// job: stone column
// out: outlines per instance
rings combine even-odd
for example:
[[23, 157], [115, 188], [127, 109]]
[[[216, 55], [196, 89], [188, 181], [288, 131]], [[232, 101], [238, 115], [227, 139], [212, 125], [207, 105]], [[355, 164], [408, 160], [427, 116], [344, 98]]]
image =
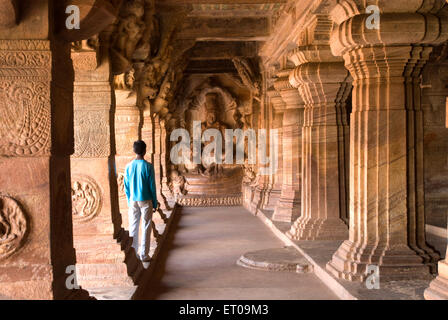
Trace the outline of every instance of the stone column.
[[[351, 117], [350, 148], [350, 238], [344, 242], [327, 265], [327, 269], [337, 277], [353, 281], [364, 281], [368, 265], [379, 266], [381, 279], [410, 279], [427, 278], [435, 266], [438, 255], [426, 245], [425, 237], [423, 183], [422, 112], [420, 102], [420, 78], [421, 70], [432, 48], [423, 45], [445, 40], [447, 35], [440, 32], [447, 29], [438, 17], [424, 12], [434, 11], [435, 2], [425, 1], [426, 7], [419, 0], [420, 13], [394, 13], [396, 1], [384, 3], [380, 29], [368, 29], [365, 22], [366, 15], [345, 13], [343, 8], [337, 7], [334, 12], [334, 20], [339, 24], [332, 36], [332, 49], [335, 55], [343, 55], [346, 65], [354, 79], [353, 100], [353, 112]], [[406, 3], [411, 9], [416, 1], [410, 1]], [[358, 8], [362, 12], [366, 8]]]
[[97, 66], [97, 52], [84, 47], [80, 50], [72, 53], [75, 73], [74, 104], [75, 152], [71, 159], [72, 173], [73, 225], [75, 246], [77, 253], [77, 268], [79, 283], [87, 288], [124, 285], [133, 285], [132, 281], [127, 274], [127, 268], [124, 261], [125, 256], [116, 240], [121, 228], [121, 218], [119, 214], [117, 181], [115, 173], [114, 149], [114, 131], [113, 122], [115, 109], [112, 100], [113, 93], [109, 61], [106, 55]]
[[[73, 70], [70, 58], [70, 44], [54, 38], [52, 33], [54, 12], [49, 1], [35, 0], [21, 6], [21, 11], [9, 11], [8, 7], [1, 7], [0, 24], [0, 295], [12, 299], [61, 299], [74, 298], [80, 291], [65, 287], [67, 278], [74, 275], [75, 255], [72, 234], [70, 175], [70, 155], [73, 151]], [[13, 18], [7, 30], [3, 28], [4, 18]], [[2, 6], [9, 2], [2, 1]]]
[[270, 176], [269, 188], [269, 192], [266, 197], [265, 202], [264, 208], [267, 210], [274, 210], [279, 200], [280, 199], [283, 181], [283, 146], [282, 138], [283, 132], [283, 113], [285, 110], [285, 104], [282, 99], [278, 91], [273, 88], [267, 92], [270, 102], [270, 106], [272, 107], [273, 119], [271, 127], [277, 130], [278, 134], [278, 143], [279, 147], [278, 154], [278, 167], [277, 171], [274, 175]]
[[446, 191], [448, 187], [448, 165], [447, 161], [448, 139], [447, 130], [445, 125], [446, 115], [446, 98], [448, 95], [448, 59], [445, 45], [434, 49], [427, 64], [424, 69], [422, 75], [422, 104], [424, 127], [424, 165], [425, 211], [426, 223], [435, 226], [444, 228], [447, 224], [448, 200]]
[[302, 135], [302, 200], [301, 217], [297, 219], [287, 235], [292, 238], [298, 240], [325, 240], [346, 239], [348, 235], [348, 228], [340, 218], [346, 215], [345, 152], [346, 139], [348, 135], [348, 129], [346, 107], [346, 101], [351, 90], [350, 78], [349, 74], [340, 58], [333, 57], [328, 46], [321, 46], [317, 49], [313, 46], [304, 46], [297, 49], [294, 60], [298, 66], [291, 75], [292, 81], [299, 84], [299, 90], [305, 103], [304, 121]]
[[[122, 226], [124, 229], [128, 229], [128, 208], [126, 196], [124, 188], [124, 173], [126, 165], [135, 159], [135, 154], [133, 151], [133, 143], [140, 138], [140, 111], [137, 105], [137, 96], [129, 82], [124, 85], [130, 87], [116, 87], [115, 92], [116, 109], [115, 116], [115, 128], [116, 154], [115, 158], [117, 170], [117, 175], [120, 213], [122, 217]], [[116, 81], [124, 76], [124, 79], [130, 79], [132, 76], [132, 72], [120, 76], [116, 76]]]
[[290, 69], [286, 69], [278, 73], [279, 78], [274, 85], [276, 89], [280, 94], [286, 106], [283, 115], [283, 139], [282, 143], [283, 161], [283, 179], [281, 195], [274, 212], [273, 220], [291, 223], [295, 221], [300, 215], [301, 205], [301, 190], [300, 185], [301, 171], [302, 131], [304, 107], [304, 102], [297, 89], [290, 84], [289, 79]]
[[[432, 281], [429, 287], [425, 290], [424, 295], [425, 299], [430, 300], [448, 300], [448, 246], [447, 251], [445, 255], [445, 260], [439, 261], [438, 266], [438, 275], [436, 279]], [[446, 86], [444, 87], [441, 85], [437, 85], [436, 88], [431, 88], [432, 96], [435, 101], [440, 101], [441, 97], [436, 93], [440, 93], [440, 91], [446, 91]], [[445, 98], [446, 110], [448, 110], [448, 98]], [[445, 127], [448, 128], [448, 122], [446, 122]], [[440, 90], [433, 90], [438, 89]], [[448, 229], [447, 234], [448, 236]]]

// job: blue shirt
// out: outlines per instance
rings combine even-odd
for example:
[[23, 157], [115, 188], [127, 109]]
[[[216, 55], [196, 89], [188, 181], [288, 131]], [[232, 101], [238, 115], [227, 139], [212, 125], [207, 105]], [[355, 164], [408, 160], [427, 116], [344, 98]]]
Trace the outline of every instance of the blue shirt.
[[142, 159], [143, 160], [135, 160], [130, 163], [126, 166], [124, 180], [125, 191], [129, 205], [129, 201], [145, 201], [152, 200], [153, 208], [156, 209], [157, 207], [157, 197], [156, 192], [155, 179], [154, 168], [152, 164]]

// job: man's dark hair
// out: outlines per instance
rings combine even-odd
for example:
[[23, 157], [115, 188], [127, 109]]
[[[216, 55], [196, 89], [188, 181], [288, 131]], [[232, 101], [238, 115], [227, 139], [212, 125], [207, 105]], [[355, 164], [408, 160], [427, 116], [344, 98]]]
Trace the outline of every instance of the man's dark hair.
[[145, 142], [141, 140], [139, 140], [134, 142], [133, 149], [136, 154], [142, 156], [146, 153], [146, 147], [147, 147]]

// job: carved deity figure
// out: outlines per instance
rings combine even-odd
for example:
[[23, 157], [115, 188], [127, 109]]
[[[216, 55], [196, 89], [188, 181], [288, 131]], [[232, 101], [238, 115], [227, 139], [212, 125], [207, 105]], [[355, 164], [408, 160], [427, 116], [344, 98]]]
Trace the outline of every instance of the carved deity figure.
[[187, 194], [187, 192], [185, 189], [185, 184], [187, 183], [185, 179], [177, 170], [172, 170], [171, 175], [170, 179], [171, 179], [170, 185], [171, 191], [176, 200], [181, 196]]
[[115, 49], [119, 51], [124, 57], [130, 61], [138, 43], [139, 43], [144, 31], [145, 25], [137, 16], [133, 15], [129, 15], [121, 20], [118, 25], [117, 36], [115, 45]]
[[75, 181], [72, 188], [72, 195], [73, 215], [79, 217], [88, 217], [95, 213], [97, 205], [97, 196], [96, 192], [93, 188], [89, 183], [83, 183]]
[[[209, 129], [214, 129], [218, 130], [221, 134], [223, 139], [225, 136], [225, 130], [229, 127], [219, 121], [218, 116], [218, 111], [219, 111], [217, 99], [217, 95], [214, 93], [210, 93], [206, 95], [205, 109], [206, 107], [206, 120], [202, 123], [201, 127], [203, 132]], [[212, 152], [207, 158], [207, 156], [203, 157], [203, 165], [205, 168], [204, 175], [209, 176], [219, 174], [223, 171], [222, 165], [216, 163], [214, 158], [216, 153]], [[214, 142], [213, 136], [209, 141], [204, 143], [204, 147]]]
[[2, 211], [0, 211], [0, 239], [2, 242], [6, 242], [12, 240], [11, 236], [13, 236], [15, 235], [11, 233], [11, 226], [7, 219], [5, 214], [2, 209]]
[[257, 176], [254, 170], [252, 165], [249, 165], [247, 159], [245, 160], [244, 171], [243, 184], [250, 185], [253, 183]]

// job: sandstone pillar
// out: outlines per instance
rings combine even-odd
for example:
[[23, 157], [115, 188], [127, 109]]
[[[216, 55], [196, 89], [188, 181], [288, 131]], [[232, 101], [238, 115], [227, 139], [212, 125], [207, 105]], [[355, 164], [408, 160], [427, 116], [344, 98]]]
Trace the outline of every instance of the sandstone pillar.
[[274, 211], [273, 220], [292, 223], [300, 216], [301, 200], [300, 178], [301, 174], [302, 131], [304, 107], [303, 101], [297, 89], [290, 84], [289, 77], [291, 70], [286, 69], [278, 73], [279, 77], [275, 84], [275, 88], [280, 94], [286, 106], [283, 115], [283, 136], [282, 147], [283, 159], [282, 163], [283, 171], [283, 180], [280, 198]]
[[162, 151], [162, 145], [166, 143], [166, 138], [164, 142], [163, 140], [164, 136], [162, 131], [164, 130], [163, 125], [160, 118], [157, 114], [151, 115], [150, 112], [145, 110], [143, 114], [142, 139], [147, 143], [147, 158], [154, 166], [156, 182], [156, 188], [158, 201], [161, 208], [165, 210], [168, 205], [164, 196], [162, 193], [162, 185], [163, 171], [162, 164], [164, 163], [163, 159], [166, 155]]
[[280, 198], [281, 194], [283, 179], [283, 146], [282, 138], [283, 132], [283, 113], [285, 110], [285, 104], [282, 99], [280, 94], [273, 88], [267, 92], [270, 101], [270, 105], [272, 109], [273, 116], [271, 128], [276, 129], [278, 133], [278, 143], [279, 147], [278, 154], [278, 167], [277, 172], [269, 177], [269, 192], [266, 197], [265, 202], [264, 208], [267, 210], [274, 210]]
[[[75, 262], [75, 251], [73, 246], [70, 187], [70, 155], [73, 151], [73, 99], [73, 70], [70, 58], [70, 44], [55, 39], [52, 33], [55, 13], [51, 10], [51, 1], [36, 0], [27, 3], [18, 13], [23, 20], [14, 19], [7, 30], [3, 28], [4, 21], [0, 21], [0, 295], [13, 299], [60, 299], [73, 298], [81, 291], [66, 287], [66, 278], [72, 275]], [[0, 20], [12, 15], [3, 6]]]
[[121, 216], [119, 215], [117, 182], [115, 172], [113, 122], [115, 110], [112, 101], [113, 92], [110, 71], [110, 65], [106, 55], [97, 65], [97, 52], [91, 48], [84, 46], [72, 53], [75, 73], [74, 104], [75, 152], [71, 159], [72, 173], [73, 225], [75, 246], [77, 253], [77, 268], [79, 283], [87, 288], [122, 285], [133, 285], [132, 281], [127, 274], [127, 269], [124, 263], [124, 254], [116, 240], [121, 228]]
[[[434, 267], [437, 256], [426, 244], [424, 223], [423, 190], [422, 112], [420, 102], [420, 72], [432, 49], [422, 45], [445, 40], [447, 35], [443, 33], [442, 19], [424, 12], [434, 12], [436, 2], [426, 1], [418, 13], [394, 13], [396, 1], [384, 3], [380, 29], [368, 29], [365, 22], [366, 15], [347, 13], [341, 6], [335, 9], [333, 17], [339, 25], [335, 30], [331, 41], [333, 53], [344, 56], [345, 63], [354, 79], [353, 100], [353, 112], [351, 117], [350, 150], [350, 238], [344, 242], [327, 265], [327, 269], [338, 277], [353, 281], [365, 279], [367, 265], [379, 266], [381, 279], [407, 279], [426, 278]], [[411, 8], [416, 1], [410, 1], [406, 4]]]
[[122, 217], [122, 227], [128, 230], [128, 209], [127, 200], [124, 188], [124, 174], [126, 165], [136, 158], [133, 149], [133, 143], [140, 138], [140, 110], [137, 105], [137, 95], [133, 89], [134, 85], [134, 72], [132, 71], [115, 77], [115, 101], [116, 105], [115, 120], [115, 130], [116, 152], [115, 160], [116, 162], [118, 187], [119, 203], [120, 212]]
[[340, 218], [346, 215], [345, 147], [348, 130], [346, 106], [346, 101], [351, 90], [350, 77], [340, 58], [332, 57], [329, 46], [322, 46], [317, 49], [311, 45], [297, 48], [295, 60], [299, 66], [292, 72], [292, 82], [299, 83], [299, 90], [305, 102], [305, 111], [302, 138], [302, 200], [301, 217], [297, 219], [288, 234], [291, 238], [299, 240], [323, 240], [344, 239], [348, 238], [348, 228]]

